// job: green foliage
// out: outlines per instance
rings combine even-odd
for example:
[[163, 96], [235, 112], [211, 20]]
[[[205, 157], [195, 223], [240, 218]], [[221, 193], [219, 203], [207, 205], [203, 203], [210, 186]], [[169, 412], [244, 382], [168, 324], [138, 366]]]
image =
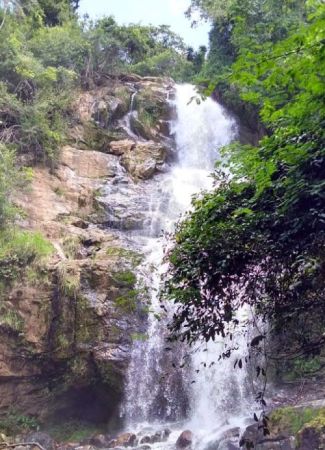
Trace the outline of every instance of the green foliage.
[[70, 298], [76, 299], [80, 289], [80, 273], [77, 267], [70, 266], [62, 262], [58, 268], [58, 278], [59, 286], [61, 294]]
[[281, 430], [282, 431], [286, 431], [295, 435], [302, 429], [304, 425], [311, 424], [323, 417], [325, 412], [324, 408], [317, 409], [309, 408], [301, 408], [285, 407], [274, 410], [271, 414], [270, 418], [271, 422], [271, 426]]
[[291, 364], [291, 367], [286, 367], [285, 375], [284, 378], [289, 381], [293, 381], [308, 377], [309, 375], [314, 376], [322, 367], [320, 358], [318, 356], [316, 357], [307, 359], [302, 357], [294, 359]]
[[79, 236], [75, 236], [71, 235], [73, 236], [69, 236], [63, 241], [62, 245], [65, 255], [68, 259], [76, 259], [77, 256], [80, 249], [81, 243], [81, 239]]
[[146, 58], [145, 60], [133, 65], [131, 68], [132, 71], [140, 75], [144, 76], [148, 75], [153, 76], [169, 76], [177, 80], [185, 81], [191, 79], [194, 74], [194, 69], [193, 64], [186, 59], [184, 54], [180, 54], [171, 49], [166, 49], [160, 53]]
[[31, 51], [36, 58], [43, 62], [41, 63], [48, 67], [58, 68], [59, 67], [71, 70], [78, 73], [84, 68], [84, 60], [88, 55], [90, 44], [87, 40], [85, 35], [79, 25], [74, 22], [66, 22], [63, 25], [49, 28], [40, 28], [33, 36], [29, 44]]
[[131, 271], [124, 271], [122, 272], [116, 273], [114, 276], [114, 278], [117, 282], [123, 286], [134, 286], [136, 282], [136, 278], [135, 274]]
[[1, 418], [0, 423], [0, 431], [7, 435], [11, 436], [16, 435], [20, 433], [35, 430], [39, 427], [37, 420], [33, 416], [29, 416], [22, 414], [13, 407], [9, 409], [9, 410], [5, 416]]
[[10, 200], [13, 192], [19, 183], [19, 171], [15, 165], [15, 152], [4, 145], [0, 143], [0, 229], [2, 228], [15, 217], [17, 212], [17, 208], [15, 208]]
[[139, 291], [134, 289], [133, 289], [126, 291], [125, 295], [117, 297], [115, 300], [115, 305], [121, 310], [126, 313], [131, 314], [137, 311], [138, 299]]
[[68, 420], [63, 423], [55, 424], [50, 425], [46, 430], [47, 433], [59, 442], [80, 442], [84, 439], [88, 438], [93, 435], [98, 434], [104, 430], [95, 425], [91, 423], [80, 421], [72, 420]]
[[111, 247], [107, 249], [106, 254], [110, 256], [114, 256], [119, 257], [124, 259], [132, 264], [132, 266], [138, 266], [141, 262], [143, 259], [143, 254], [137, 252], [129, 249], [127, 249], [120, 247]]
[[[73, 25], [67, 30], [67, 25], [49, 30], [45, 29], [36, 29], [33, 36], [27, 17], [18, 27], [16, 16], [7, 14], [7, 19], [0, 32], [1, 37], [0, 46], [0, 142], [13, 145], [17, 150], [18, 155], [30, 155], [26, 162], [36, 162], [41, 161], [50, 164], [57, 159], [59, 146], [62, 142], [65, 128], [65, 117], [69, 103], [69, 90], [73, 85], [76, 75], [69, 66], [64, 67], [64, 61], [56, 59], [55, 51], [60, 40], [58, 35], [62, 36], [60, 50], [67, 47], [66, 53], [70, 47], [68, 41], [66, 47], [63, 43], [70, 32], [73, 36]], [[76, 52], [75, 45], [71, 51]], [[49, 34], [52, 40], [46, 39]], [[53, 55], [51, 61], [49, 54]]]
[[52, 245], [39, 233], [24, 232], [14, 228], [0, 232], [0, 281], [5, 283], [7, 285], [25, 271], [26, 267], [39, 260], [39, 259], [48, 257], [53, 251]]
[[0, 303], [0, 327], [4, 328], [8, 328], [13, 331], [16, 332], [22, 332], [23, 330], [24, 323], [22, 318], [20, 317], [18, 313], [11, 309], [8, 309], [5, 304], [1, 305]]
[[112, 17], [106, 17], [88, 25], [89, 29], [88, 34], [91, 45], [89, 57], [85, 71], [86, 76], [93, 76], [94, 72], [114, 74], [131, 71], [141, 75], [172, 76], [179, 78], [187, 71], [191, 65], [186, 59], [185, 45], [180, 37], [171, 31], [169, 27], [164, 25], [158, 27], [150, 26], [143, 26], [134, 24], [119, 26]]

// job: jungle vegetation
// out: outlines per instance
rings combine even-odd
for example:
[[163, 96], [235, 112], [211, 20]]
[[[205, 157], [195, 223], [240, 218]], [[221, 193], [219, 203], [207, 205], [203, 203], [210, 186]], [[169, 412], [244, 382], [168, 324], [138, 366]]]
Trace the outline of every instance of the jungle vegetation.
[[[188, 52], [182, 39], [166, 26], [142, 26], [135, 24], [119, 26], [113, 17], [104, 17], [95, 21], [78, 16], [78, 0], [0, 0], [0, 245], [0, 282], [7, 284], [24, 264], [43, 254], [46, 243], [41, 241], [39, 236], [32, 239], [29, 233], [21, 233], [16, 225], [22, 214], [15, 205], [13, 199], [17, 190], [27, 186], [33, 175], [33, 166], [40, 164], [53, 169], [59, 158], [60, 148], [64, 142], [71, 117], [70, 109], [75, 90], [94, 87], [103, 77], [112, 78], [128, 72], [144, 75], [172, 76], [176, 79], [189, 79], [202, 68], [203, 59], [198, 60], [194, 51], [193, 59], [187, 57]], [[28, 252], [24, 262], [20, 254]]]
[[[253, 312], [252, 321], [267, 322], [273, 343], [277, 342], [277, 350], [270, 355], [278, 360], [277, 369], [286, 360], [286, 368], [301, 365], [300, 375], [312, 374], [324, 367], [325, 294], [324, 289], [325, 261], [324, 233], [325, 229], [325, 167], [324, 140], [325, 110], [324, 105], [325, 83], [325, 3], [320, 0], [193, 0], [187, 15], [199, 12], [203, 21], [206, 17], [211, 21], [210, 50], [197, 79], [208, 91], [220, 94], [227, 106], [240, 112], [243, 105], [249, 105], [263, 125], [265, 134], [255, 146], [236, 142], [222, 149], [222, 157], [215, 170], [215, 190], [202, 193], [193, 200], [193, 208], [178, 225], [174, 237], [174, 244], [168, 255], [171, 270], [166, 280], [165, 295], [176, 303], [177, 308], [170, 326], [171, 339], [180, 339], [190, 343], [226, 338], [228, 345], [221, 356], [228, 357], [236, 343], [233, 337], [239, 325], [238, 311], [245, 308]], [[266, 334], [257, 332], [250, 345], [256, 349], [264, 344]]]

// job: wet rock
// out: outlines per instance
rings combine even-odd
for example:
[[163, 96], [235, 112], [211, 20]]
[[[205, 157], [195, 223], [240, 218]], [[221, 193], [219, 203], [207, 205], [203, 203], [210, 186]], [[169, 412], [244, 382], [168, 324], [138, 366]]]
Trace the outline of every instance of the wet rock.
[[156, 432], [151, 438], [151, 443], [156, 443], [161, 441], [162, 439], [162, 432]]
[[170, 122], [166, 120], [159, 120], [158, 123], [159, 132], [165, 136], [168, 137], [170, 136]]
[[[257, 444], [255, 448], [257, 450], [293, 450], [297, 448], [295, 444], [295, 438], [293, 437], [289, 437], [291, 438], [276, 440], [266, 440], [263, 442]], [[308, 446], [303, 449], [305, 450], [310, 450], [311, 448], [315, 449], [319, 447]]]
[[55, 450], [56, 448], [56, 444], [54, 440], [47, 434], [43, 432], [34, 432], [27, 434], [24, 438], [23, 442], [30, 443], [37, 443], [41, 445], [45, 450]]
[[190, 430], [186, 430], [181, 433], [176, 442], [176, 448], [179, 449], [189, 449], [193, 441], [193, 434]]
[[111, 96], [105, 96], [104, 98], [97, 101], [93, 106], [93, 110], [92, 117], [101, 127], [105, 128], [115, 121], [121, 118], [127, 111], [124, 103], [121, 99]]
[[321, 449], [325, 448], [325, 424], [317, 424], [317, 426], [311, 426], [307, 425], [303, 427], [303, 428], [298, 434], [298, 439], [299, 444], [297, 447], [298, 450], [308, 450], [312, 448], [315, 449]]
[[240, 447], [239, 446], [234, 444], [231, 440], [222, 440], [219, 444], [217, 448], [219, 450], [239, 450]]
[[163, 430], [161, 434], [161, 440], [163, 441], [167, 441], [171, 433], [171, 430], [167, 428]]
[[121, 159], [122, 166], [136, 179], [149, 179], [164, 164], [166, 156], [166, 150], [162, 145], [151, 141], [144, 143], [138, 143], [135, 148], [124, 153]]
[[218, 439], [217, 441], [211, 442], [205, 447], [205, 450], [219, 450], [219, 448], [220, 440]]
[[115, 155], [120, 156], [127, 152], [131, 151], [135, 146], [136, 145], [134, 141], [127, 139], [119, 141], [112, 141], [109, 146], [109, 151]]
[[258, 423], [254, 423], [256, 424], [249, 425], [245, 430], [240, 439], [239, 443], [240, 447], [251, 444], [255, 445], [263, 439], [263, 432], [259, 427]]
[[149, 445], [141, 445], [141, 446], [136, 448], [135, 450], [151, 450], [151, 446]]
[[89, 444], [94, 446], [98, 448], [103, 448], [107, 447], [108, 443], [110, 442], [110, 438], [108, 436], [101, 434], [99, 434], [94, 436], [89, 440]]
[[147, 435], [140, 439], [140, 444], [146, 444], [151, 443], [151, 436]]
[[132, 115], [130, 118], [130, 124], [132, 132], [136, 134], [138, 136], [143, 138], [147, 140], [150, 140], [154, 138], [155, 134], [154, 130], [149, 126], [139, 119], [136, 115]]
[[240, 430], [241, 431], [239, 427], [235, 427], [230, 429], [222, 433], [221, 438], [222, 439], [230, 439], [239, 438], [240, 434]]
[[115, 448], [121, 446], [128, 447], [132, 447], [135, 445], [136, 441], [137, 438], [135, 434], [131, 433], [124, 433], [118, 436], [108, 444], [108, 448]]

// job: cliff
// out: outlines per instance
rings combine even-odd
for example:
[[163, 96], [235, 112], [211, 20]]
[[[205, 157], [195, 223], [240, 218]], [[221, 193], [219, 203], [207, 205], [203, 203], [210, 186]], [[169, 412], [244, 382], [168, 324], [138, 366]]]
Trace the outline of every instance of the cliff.
[[32, 417], [40, 423], [62, 422], [66, 419], [92, 421], [96, 423], [107, 423], [116, 419], [132, 342], [140, 320], [145, 320], [148, 306], [136, 283], [135, 269], [141, 262], [142, 256], [139, 249], [131, 247], [127, 235], [128, 231], [141, 228], [146, 218], [145, 208], [142, 204], [146, 196], [145, 182], [165, 168], [172, 153], [172, 141], [169, 137], [169, 118], [172, 113], [168, 98], [173, 93], [173, 81], [168, 79], [142, 78], [136, 76], [123, 76], [119, 79], [102, 81], [95, 89], [77, 93], [70, 118], [68, 140], [62, 149], [59, 162], [52, 171], [40, 166], [34, 168], [30, 188], [19, 194], [16, 202], [25, 214], [21, 226], [25, 229], [39, 232], [52, 244], [51, 256], [36, 265], [30, 266], [6, 287], [5, 307], [0, 324], [0, 413], [4, 418], [10, 410], [24, 417]]

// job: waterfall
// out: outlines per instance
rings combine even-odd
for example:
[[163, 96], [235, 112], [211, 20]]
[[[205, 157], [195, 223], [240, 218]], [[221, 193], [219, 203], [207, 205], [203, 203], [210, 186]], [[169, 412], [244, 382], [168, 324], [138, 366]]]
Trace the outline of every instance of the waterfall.
[[136, 89], [131, 95], [129, 111], [119, 122], [120, 127], [124, 130], [129, 137], [135, 140], [141, 140], [141, 139], [138, 135], [133, 132], [132, 127], [132, 120], [133, 118], [137, 118], [137, 112], [134, 108], [135, 100], [137, 93]]
[[[191, 207], [192, 196], [202, 190], [211, 189], [213, 181], [210, 175], [219, 156], [218, 150], [235, 138], [236, 125], [233, 119], [228, 116], [220, 105], [211, 99], [201, 100], [193, 85], [179, 85], [176, 89], [176, 97], [173, 102], [177, 112], [177, 118], [172, 122], [171, 127], [177, 150], [177, 159], [169, 171], [158, 176], [150, 190], [150, 220], [141, 237], [145, 244], [143, 248], [145, 260], [139, 271], [138, 283], [148, 285], [151, 303], [149, 316], [145, 331], [145, 338], [134, 342], [132, 357], [129, 369], [124, 404], [122, 410], [128, 430], [140, 429], [154, 423], [162, 424], [173, 421], [180, 423], [178, 431], [186, 424], [197, 435], [198, 441], [195, 448], [203, 449], [209, 440], [205, 439], [206, 435], [233, 424], [233, 417], [242, 417], [246, 397], [244, 370], [235, 373], [233, 369], [235, 355], [225, 361], [216, 361], [224, 343], [208, 344], [202, 353], [199, 348], [194, 351], [189, 366], [181, 370], [171, 368], [175, 358], [179, 364], [182, 356], [187, 349], [179, 344], [170, 352], [165, 351], [166, 323], [167, 317], [162, 316], [158, 298], [161, 274], [167, 269], [162, 264], [165, 239], [161, 234], [161, 230], [172, 233], [175, 222]], [[239, 336], [239, 352], [247, 348], [245, 339]], [[167, 443], [153, 448], [170, 448]]]

